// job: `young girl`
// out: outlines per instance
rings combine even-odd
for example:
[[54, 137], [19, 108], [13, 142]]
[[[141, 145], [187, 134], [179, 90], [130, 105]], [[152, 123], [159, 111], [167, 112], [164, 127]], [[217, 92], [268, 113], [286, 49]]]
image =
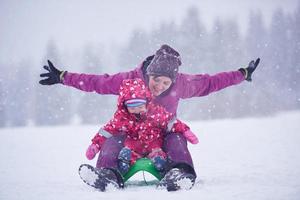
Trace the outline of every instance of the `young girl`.
[[156, 105], [152, 102], [152, 95], [141, 79], [125, 79], [120, 87], [117, 110], [114, 115], [113, 119], [101, 129], [99, 131], [92, 140], [92, 143], [87, 150], [86, 155], [88, 159], [93, 159], [100, 149], [105, 140], [113, 135], [120, 134], [125, 134], [126, 138], [124, 142], [124, 146], [121, 150], [118, 156], [119, 161], [118, 166], [121, 173], [125, 174], [138, 158], [146, 157], [152, 160], [157, 170], [162, 171], [164, 170], [166, 162], [166, 154], [162, 149], [164, 136], [168, 133], [181, 133], [187, 140], [193, 144], [198, 143], [198, 139], [190, 130], [188, 126], [177, 119], [175, 117], [172, 113], [167, 112], [162, 106]]

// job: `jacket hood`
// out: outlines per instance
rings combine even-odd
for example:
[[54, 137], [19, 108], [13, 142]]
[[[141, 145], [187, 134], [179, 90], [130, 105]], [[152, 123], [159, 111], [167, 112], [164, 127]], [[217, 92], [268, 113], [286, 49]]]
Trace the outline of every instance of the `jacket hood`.
[[123, 80], [122, 85], [120, 86], [118, 102], [118, 108], [120, 109], [125, 108], [124, 105], [125, 101], [132, 99], [144, 99], [148, 102], [150, 102], [152, 99], [152, 95], [148, 88], [145, 84], [142, 79], [137, 78], [135, 79], [127, 79]]

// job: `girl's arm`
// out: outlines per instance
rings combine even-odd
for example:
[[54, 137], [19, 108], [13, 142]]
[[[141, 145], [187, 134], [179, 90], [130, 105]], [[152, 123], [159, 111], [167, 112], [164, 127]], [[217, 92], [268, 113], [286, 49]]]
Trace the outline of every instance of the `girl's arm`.
[[179, 120], [175, 118], [169, 122], [168, 127], [173, 127], [170, 130], [171, 133], [181, 133], [187, 140], [188, 141], [193, 144], [197, 144], [199, 141], [197, 137], [190, 129], [186, 124]]

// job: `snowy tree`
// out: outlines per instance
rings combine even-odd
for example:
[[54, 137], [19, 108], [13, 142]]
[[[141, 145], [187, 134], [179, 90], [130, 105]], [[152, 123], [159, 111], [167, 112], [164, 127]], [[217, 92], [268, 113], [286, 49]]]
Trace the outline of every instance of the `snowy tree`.
[[163, 44], [167, 44], [175, 48], [178, 46], [177, 41], [178, 32], [176, 24], [172, 21], [170, 22], [162, 22], [159, 26], [158, 28], [154, 28], [154, 30], [150, 32], [149, 41], [150, 42], [149, 47], [151, 47], [152, 46], [157, 48], [157, 49]]
[[[67, 88], [55, 85], [46, 87], [45, 86], [37, 85], [36, 90], [36, 107], [35, 120], [37, 125], [52, 125], [65, 124], [69, 123], [71, 117], [70, 108], [71, 103], [70, 102], [70, 92]], [[48, 59], [51, 60], [56, 67], [60, 68], [61, 64], [61, 58], [55, 43], [51, 40], [48, 44], [46, 51], [45, 59], [42, 60], [44, 65]], [[44, 73], [46, 72], [43, 68], [40, 73]]]
[[207, 73], [215, 72], [219, 70], [216, 68], [223, 66], [224, 64], [226, 53], [225, 43], [224, 39], [224, 25], [220, 19], [216, 19], [214, 22], [213, 26], [212, 31], [210, 34], [209, 41], [209, 53], [210, 69], [207, 70]]
[[288, 31], [287, 27], [286, 18], [284, 14], [282, 9], [279, 9], [274, 12], [272, 19], [270, 33], [270, 45], [268, 51], [268, 56], [269, 60], [266, 64], [266, 70], [268, 70], [268, 86], [267, 90], [273, 92], [272, 95], [268, 99], [267, 105], [271, 106], [276, 111], [280, 110], [285, 109], [289, 107], [290, 101], [289, 103], [289, 98], [281, 98], [289, 96], [289, 90], [287, 86], [287, 82], [289, 82], [288, 57], [289, 59], [288, 50], [289, 46], [288, 45], [288, 40], [287, 35]]
[[[5, 125], [12, 126], [22, 126], [26, 125], [28, 118], [29, 114], [28, 107], [29, 103], [28, 98], [30, 95], [29, 90], [30, 84], [28, 80], [31, 78], [29, 72], [31, 67], [27, 62], [23, 62], [19, 64], [13, 63], [6, 65], [6, 69], [3, 69], [2, 73], [4, 73], [6, 77], [1, 78], [0, 84], [1, 94], [1, 98], [0, 111], [3, 116], [3, 120], [5, 123]], [[2, 89], [5, 88], [5, 90]]]
[[223, 61], [222, 70], [230, 70], [234, 67], [238, 68], [242, 62], [242, 58], [244, 57], [244, 47], [242, 44], [242, 40], [239, 27], [236, 20], [226, 20], [224, 23], [224, 33], [223, 37], [225, 49], [225, 60]]
[[269, 80], [265, 75], [268, 74], [269, 69], [263, 65], [267, 60], [267, 54], [269, 46], [268, 33], [263, 20], [262, 16], [261, 11], [251, 11], [249, 16], [248, 25], [245, 41], [246, 57], [247, 59], [245, 65], [252, 59], [260, 57], [262, 61], [259, 66], [256, 73], [253, 75], [255, 82], [243, 89], [244, 93], [242, 94], [247, 97], [247, 102], [248, 106], [243, 104], [239, 104], [240, 112], [243, 112], [243, 110], [247, 109], [247, 114], [264, 113], [266, 114], [271, 112], [272, 107], [271, 107], [263, 102], [268, 102], [268, 98], [272, 95], [272, 91], [266, 90], [263, 88], [268, 88]]
[[[236, 70], [241, 67], [241, 64], [244, 57], [243, 44], [243, 39], [240, 33], [239, 27], [235, 21], [231, 20], [221, 20], [217, 18], [214, 22], [212, 30], [209, 36], [209, 48], [210, 68], [206, 73], [213, 74], [220, 72]], [[202, 108], [206, 108], [202, 112], [209, 118], [216, 118], [237, 116], [239, 112], [238, 111], [240, 106], [242, 105], [243, 99], [239, 88], [230, 88], [223, 92], [222, 91], [214, 94], [209, 95], [202, 103]]]
[[32, 75], [30, 71], [31, 67], [30, 62], [26, 61], [21, 61], [15, 69], [13, 81], [9, 82], [10, 93], [9, 98], [10, 111], [8, 114], [10, 122], [10, 125], [15, 126], [22, 126], [26, 125], [29, 119], [30, 113], [30, 98], [32, 90], [32, 88], [30, 85], [30, 80], [32, 79]]
[[184, 66], [184, 70], [195, 73], [199, 73], [200, 71], [204, 71], [203, 67], [207, 65], [207, 51], [208, 47], [207, 40], [207, 31], [204, 25], [200, 19], [199, 12], [196, 7], [192, 7], [188, 9], [187, 13], [182, 22], [179, 28], [177, 41], [179, 49], [183, 59]]
[[[179, 27], [176, 42], [177, 40], [177, 48], [181, 55], [183, 64], [180, 70], [184, 72], [196, 74], [202, 73], [206, 71], [208, 52], [207, 54], [208, 45], [207, 36], [207, 32], [206, 28], [202, 22], [197, 7], [190, 7], [187, 11], [186, 15], [183, 19]], [[188, 119], [198, 119], [202, 108], [204, 108], [203, 105], [199, 99], [194, 99], [190, 100], [187, 100], [180, 103], [180, 109], [179, 111], [181, 117]]]
[[6, 108], [4, 107], [6, 107], [4, 102], [5, 102], [4, 98], [4, 94], [3, 81], [1, 77], [0, 82], [0, 127], [4, 127], [6, 123], [6, 119], [5, 112]]
[[[94, 93], [81, 93], [82, 96], [78, 105], [78, 113], [81, 119], [82, 123], [95, 124], [101, 122], [103, 123], [105, 119], [109, 118], [111, 116], [104, 116], [108, 114], [107, 109], [111, 108], [110, 101], [107, 101], [108, 96], [104, 96]], [[101, 50], [101, 47], [95, 47], [95, 45], [90, 45], [90, 44], [85, 46], [84, 50], [81, 64], [83, 67], [83, 72], [93, 74], [101, 74], [105, 73], [103, 63], [100, 56], [104, 54]]]
[[290, 45], [289, 52], [291, 58], [290, 61], [290, 68], [288, 72], [290, 74], [289, 87], [291, 92], [295, 94], [295, 96], [293, 100], [292, 98], [293, 103], [291, 104], [295, 105], [292, 107], [295, 108], [300, 109], [300, 78], [299, 80], [300, 74], [300, 1], [298, 1], [298, 5], [295, 13], [292, 15], [289, 26], [290, 33], [289, 38], [289, 47]]
[[153, 53], [154, 49], [151, 49], [150, 42], [149, 38], [146, 32], [143, 30], [135, 29], [137, 30], [134, 30], [129, 40], [128, 44], [121, 53], [119, 61], [121, 68], [122, 71], [131, 70], [145, 59], [145, 58]]
[[267, 38], [268, 37], [267, 32], [262, 16], [261, 11], [251, 11], [249, 17], [249, 22], [248, 27], [246, 33], [245, 47], [247, 52], [246, 51], [246, 56], [250, 58], [265, 57], [266, 55], [266, 48], [269, 46]]

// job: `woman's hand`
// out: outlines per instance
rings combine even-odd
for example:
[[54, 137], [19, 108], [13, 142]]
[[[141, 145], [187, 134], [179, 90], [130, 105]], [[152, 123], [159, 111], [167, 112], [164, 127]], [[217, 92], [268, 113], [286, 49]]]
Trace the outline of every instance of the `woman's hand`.
[[192, 144], [197, 144], [199, 141], [197, 137], [192, 131], [188, 130], [183, 133], [183, 134], [186, 139]]
[[254, 63], [254, 60], [250, 61], [250, 62], [247, 68], [240, 68], [239, 71], [241, 71], [245, 77], [245, 80], [250, 81], [252, 81], [252, 73], [254, 72], [260, 61], [260, 57], [259, 59], [258, 57]]
[[40, 74], [40, 77], [46, 77], [48, 78], [39, 81], [40, 84], [45, 85], [51, 85], [59, 83], [62, 83], [63, 76], [65, 73], [65, 71], [61, 71], [54, 67], [54, 66], [50, 60], [48, 60], [48, 66], [46, 65], [45, 64], [44, 69], [48, 71], [48, 73], [44, 73]]

